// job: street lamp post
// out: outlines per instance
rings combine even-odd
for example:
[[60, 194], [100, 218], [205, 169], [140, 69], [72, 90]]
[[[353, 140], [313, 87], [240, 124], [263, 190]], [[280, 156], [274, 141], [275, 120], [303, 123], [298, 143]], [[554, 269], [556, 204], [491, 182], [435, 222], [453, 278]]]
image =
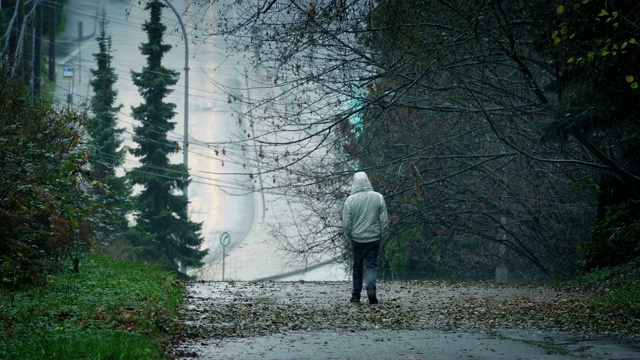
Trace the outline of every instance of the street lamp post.
[[[189, 87], [188, 42], [186, 29], [180, 15], [173, 5], [167, 0], [163, 0], [166, 4], [175, 14], [181, 27], [183, 35], [185, 52], [184, 81], [185, 86], [184, 95], [184, 128], [183, 151], [183, 160], [187, 173], [188, 171], [188, 147], [189, 143], [188, 138], [189, 126], [188, 128], [189, 92]], [[186, 198], [188, 198], [188, 179], [186, 179], [183, 186], [183, 193]], [[180, 272], [186, 274], [186, 265], [182, 263], [180, 265]]]
[[[184, 74], [185, 78], [184, 82], [185, 86], [184, 95], [184, 128], [183, 151], [183, 162], [188, 172], [188, 148], [189, 144], [188, 137], [188, 133], [189, 129], [188, 124], [189, 96], [189, 67], [188, 63], [189, 59], [188, 52], [188, 46], [187, 33], [183, 22], [178, 12], [172, 4], [167, 0], [163, 1], [169, 6], [176, 16], [181, 27], [184, 39], [185, 59]], [[188, 197], [188, 184], [186, 181], [183, 188], [183, 194]]]

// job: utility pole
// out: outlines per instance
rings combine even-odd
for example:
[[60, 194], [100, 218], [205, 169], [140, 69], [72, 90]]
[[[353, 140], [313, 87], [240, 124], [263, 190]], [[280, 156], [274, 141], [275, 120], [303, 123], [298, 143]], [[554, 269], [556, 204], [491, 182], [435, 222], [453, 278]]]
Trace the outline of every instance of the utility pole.
[[40, 93], [41, 73], [41, 49], [42, 43], [41, 39], [42, 33], [42, 6], [40, 3], [36, 3], [35, 25], [33, 47], [33, 69], [32, 92], [33, 95], [37, 95]]
[[81, 53], [82, 47], [83, 27], [83, 22], [79, 20], [78, 25], [78, 75], [79, 83], [81, 83], [82, 79], [81, 75], [82, 73], [82, 67], [81, 63], [82, 57], [82, 51]]
[[[502, 200], [501, 203], [501, 208], [500, 227], [498, 236], [499, 242], [499, 262], [495, 269], [495, 283], [507, 283], [509, 278], [509, 273], [508, 269], [506, 265], [506, 245], [505, 245], [507, 237], [506, 227], [507, 223], [507, 219], [505, 215], [507, 204], [507, 187], [505, 183], [505, 187], [501, 195]], [[505, 154], [505, 150], [504, 145], [501, 149], [501, 154]]]
[[17, 4], [17, 22], [14, 28], [12, 39], [13, 39], [13, 45], [10, 50], [14, 53], [12, 69], [13, 74], [23, 79], [27, 78], [27, 75], [25, 71], [26, 67], [25, 61], [25, 47], [23, 27], [24, 21], [24, 0], [19, 0]]
[[55, 59], [56, 27], [56, 4], [52, 2], [52, 5], [49, 9], [49, 73], [49, 81], [55, 82], [56, 78], [55, 73], [56, 64], [55, 63]]
[[[188, 43], [187, 33], [179, 12], [175, 8], [170, 2], [169, 0], [163, 0], [169, 6], [176, 16], [180, 25], [182, 30], [185, 50], [184, 81], [185, 86], [184, 95], [184, 128], [183, 151], [183, 161], [188, 172], [188, 149], [189, 143], [188, 138], [189, 126], [188, 128], [189, 94], [189, 66]], [[188, 186], [186, 182], [183, 188], [183, 192], [186, 198], [188, 195]]]

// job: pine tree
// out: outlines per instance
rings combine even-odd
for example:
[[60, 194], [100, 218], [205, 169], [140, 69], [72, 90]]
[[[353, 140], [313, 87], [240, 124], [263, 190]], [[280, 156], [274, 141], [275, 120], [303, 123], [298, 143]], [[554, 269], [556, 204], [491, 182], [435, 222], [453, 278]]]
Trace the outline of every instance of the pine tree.
[[163, 55], [170, 50], [172, 46], [162, 43], [166, 28], [161, 22], [162, 9], [166, 6], [157, 0], [152, 0], [144, 8], [150, 11], [150, 19], [143, 24], [143, 29], [148, 33], [148, 42], [140, 46], [141, 53], [146, 56], [146, 63], [141, 72], [132, 71], [132, 79], [143, 99], [143, 103], [136, 107], [132, 107], [132, 116], [142, 124], [135, 127], [133, 139], [139, 146], [130, 152], [139, 158], [141, 166], [134, 169], [128, 174], [133, 184], [142, 186], [142, 191], [136, 196], [138, 212], [134, 243], [144, 259], [160, 263], [167, 268], [177, 272], [178, 263], [192, 267], [200, 267], [207, 251], [198, 249], [204, 241], [200, 234], [202, 224], [189, 221], [187, 212], [188, 198], [181, 191], [188, 180], [188, 169], [182, 164], [170, 164], [169, 155], [180, 151], [178, 143], [167, 138], [167, 132], [174, 130], [175, 103], [164, 103], [164, 98], [173, 91], [169, 87], [177, 83], [178, 73], [162, 66]]
[[124, 177], [116, 177], [116, 168], [123, 164], [125, 153], [121, 147], [123, 128], [117, 128], [117, 115], [123, 105], [114, 105], [118, 94], [115, 85], [118, 78], [112, 65], [111, 44], [111, 36], [106, 33], [107, 23], [103, 12], [99, 34], [96, 38], [99, 46], [99, 52], [93, 55], [96, 61], [97, 69], [90, 69], [93, 77], [90, 83], [95, 94], [92, 99], [91, 104], [92, 115], [87, 122], [87, 130], [90, 136], [88, 141], [91, 167], [90, 171], [94, 193], [98, 201], [104, 204], [99, 210], [102, 214], [95, 214], [98, 221], [98, 231], [102, 232], [101, 236], [104, 240], [124, 232], [127, 228], [126, 214], [130, 208], [131, 189]]

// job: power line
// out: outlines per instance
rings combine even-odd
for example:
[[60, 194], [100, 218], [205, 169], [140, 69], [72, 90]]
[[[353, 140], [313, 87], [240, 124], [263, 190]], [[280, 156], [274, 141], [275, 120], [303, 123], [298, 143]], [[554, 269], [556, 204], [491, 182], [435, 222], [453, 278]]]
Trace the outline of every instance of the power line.
[[[135, 165], [139, 165], [138, 161], [126, 158], [122, 159], [123, 164], [118, 167], [122, 169], [126, 172], [132, 172], [155, 176], [177, 181], [185, 180], [181, 177], [171, 176], [171, 173], [182, 174], [181, 172], [173, 169], [148, 164], [143, 167], [135, 167]], [[233, 181], [193, 174], [190, 174], [191, 182], [197, 183], [205, 185], [228, 189], [248, 191], [249, 187], [241, 187], [237, 181]], [[251, 179], [251, 173], [247, 172], [246, 174], [232, 173], [219, 173], [216, 175], [227, 176], [246, 175], [247, 179]], [[101, 156], [107, 160], [112, 160], [116, 159], [113, 155], [107, 154], [101, 154]], [[151, 172], [155, 170], [160, 172]]]
[[[135, 120], [130, 114], [124, 113], [121, 109], [117, 114], [121, 115], [121, 117], [118, 117], [118, 121], [127, 124], [134, 126], [138, 125], [135, 121], [145, 123], [144, 121]], [[197, 145], [209, 148], [210, 141], [201, 140], [189, 135], [190, 144]], [[185, 136], [172, 130], [160, 129], [163, 131], [167, 131], [175, 135], [176, 139], [181, 141]], [[77, 93], [75, 95], [84, 99], [85, 103], [90, 103], [92, 98], [90, 96]], [[68, 89], [61, 85], [55, 84], [56, 88], [61, 89], [66, 91]], [[155, 129], [151, 131], [156, 131]]]

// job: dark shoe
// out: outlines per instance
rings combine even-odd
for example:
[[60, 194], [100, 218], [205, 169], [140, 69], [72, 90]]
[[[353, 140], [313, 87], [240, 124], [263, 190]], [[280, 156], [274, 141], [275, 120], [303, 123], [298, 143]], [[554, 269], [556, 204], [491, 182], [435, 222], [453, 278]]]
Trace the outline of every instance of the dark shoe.
[[376, 291], [374, 290], [367, 290], [367, 295], [369, 302], [369, 304], [373, 305], [378, 304], [378, 300], [376, 296]]
[[350, 303], [359, 303], [360, 301], [360, 297], [361, 296], [353, 295], [350, 300]]

